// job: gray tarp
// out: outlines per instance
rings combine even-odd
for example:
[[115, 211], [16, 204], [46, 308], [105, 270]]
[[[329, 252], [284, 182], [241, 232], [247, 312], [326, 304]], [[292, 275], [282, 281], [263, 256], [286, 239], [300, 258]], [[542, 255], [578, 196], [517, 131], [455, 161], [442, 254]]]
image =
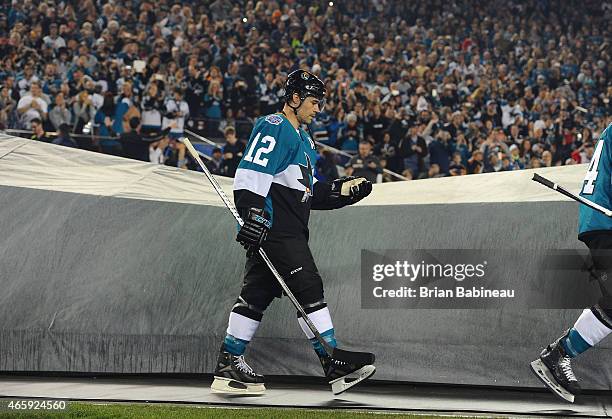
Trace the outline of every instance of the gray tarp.
[[[223, 207], [218, 206], [202, 175], [18, 139], [0, 140], [0, 197], [0, 371], [60, 371], [137, 373], [156, 372], [211, 372], [226, 325], [227, 316], [240, 288], [244, 254], [234, 240], [234, 223]], [[338, 338], [343, 347], [376, 352], [378, 379], [467, 384], [529, 386], [539, 385], [527, 366], [543, 346], [574, 321], [580, 310], [365, 310], [360, 308], [360, 249], [525, 248], [571, 249], [584, 247], [576, 240], [576, 205], [530, 181], [527, 172], [471, 176], [460, 179], [429, 180], [376, 186], [372, 196], [356, 206], [332, 212], [314, 212], [311, 222], [311, 246], [322, 275]], [[286, 298], [273, 304], [249, 349], [249, 357], [256, 368], [266, 374], [318, 375], [320, 368], [295, 319], [295, 312]], [[580, 357], [575, 369], [587, 388], [610, 389], [609, 345], [605, 343]], [[542, 173], [577, 190], [585, 167], [543, 169]]]

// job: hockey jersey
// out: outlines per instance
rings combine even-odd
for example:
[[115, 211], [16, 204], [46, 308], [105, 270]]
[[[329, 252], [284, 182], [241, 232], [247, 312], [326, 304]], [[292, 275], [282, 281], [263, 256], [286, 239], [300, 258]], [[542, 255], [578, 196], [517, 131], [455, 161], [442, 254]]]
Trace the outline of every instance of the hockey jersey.
[[[582, 189], [580, 195], [608, 209], [612, 208], [612, 124], [610, 124], [601, 134], [595, 147], [595, 151], [585, 177]], [[603, 214], [584, 205], [580, 205], [579, 214], [579, 238], [583, 235], [589, 232], [607, 230], [612, 232], [612, 219]]]
[[314, 142], [302, 128], [295, 129], [285, 116], [280, 114], [270, 114], [257, 120], [252, 131], [244, 154], [236, 172], [234, 180], [234, 200], [239, 211], [244, 214], [249, 207], [264, 208], [271, 220], [271, 233], [280, 232], [308, 235], [308, 220], [311, 207], [316, 209], [317, 199], [324, 201], [329, 185], [324, 186], [314, 178], [314, 168], [317, 158], [317, 153]]

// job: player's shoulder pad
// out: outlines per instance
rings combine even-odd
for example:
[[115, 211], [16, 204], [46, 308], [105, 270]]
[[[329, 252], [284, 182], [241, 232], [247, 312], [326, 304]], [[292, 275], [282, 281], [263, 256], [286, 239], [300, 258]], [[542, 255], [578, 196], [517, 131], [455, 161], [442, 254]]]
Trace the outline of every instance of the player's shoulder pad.
[[279, 115], [275, 114], [269, 114], [271, 115], [267, 115], [264, 119], [267, 123], [278, 126], [279, 125], [283, 122], [283, 118]]
[[[278, 115], [271, 114], [258, 119], [254, 127], [257, 132], [259, 132], [274, 136], [281, 131], [283, 126], [282, 121], [282, 117]], [[271, 123], [270, 120], [274, 122], [275, 123]]]

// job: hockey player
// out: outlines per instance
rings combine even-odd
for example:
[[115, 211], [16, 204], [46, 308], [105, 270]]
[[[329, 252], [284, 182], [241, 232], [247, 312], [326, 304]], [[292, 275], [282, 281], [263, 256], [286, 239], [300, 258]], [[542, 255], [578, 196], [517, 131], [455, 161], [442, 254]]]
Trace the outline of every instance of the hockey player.
[[[259, 394], [265, 390], [264, 377], [255, 373], [244, 358], [245, 349], [255, 333], [269, 304], [282, 294], [280, 286], [258, 253], [259, 246], [263, 248], [321, 335], [330, 346], [336, 347], [333, 324], [324, 297], [323, 284], [308, 245], [308, 222], [310, 209], [326, 210], [335, 209], [358, 202], [371, 192], [372, 184], [363, 178], [348, 177], [337, 179], [330, 183], [318, 182], [313, 176], [317, 154], [314, 142], [300, 125], [310, 123], [315, 115], [322, 110], [326, 93], [324, 85], [315, 75], [303, 70], [297, 70], [288, 75], [285, 88], [284, 108], [281, 113], [268, 115], [257, 120], [234, 179], [234, 202], [244, 222], [236, 238], [247, 250], [245, 276], [241, 293], [231, 311], [226, 335], [221, 348], [211, 388], [213, 392]], [[299, 315], [298, 321], [304, 332], [311, 341], [330, 383], [343, 379], [342, 390], [347, 389], [372, 375], [376, 369], [371, 365], [349, 364], [330, 358]]]
[[[531, 368], [545, 385], [558, 396], [570, 402], [574, 402], [574, 396], [580, 393], [580, 387], [571, 367], [571, 360], [595, 345], [612, 332], [612, 241], [612, 218], [581, 204], [579, 211], [579, 239], [589, 247], [593, 262], [593, 273], [599, 282], [603, 295], [595, 305], [584, 310], [573, 326], [558, 339], [543, 350], [539, 358], [531, 363]], [[580, 195], [606, 208], [612, 208], [612, 123], [603, 132], [598, 140], [593, 158], [589, 166]]]

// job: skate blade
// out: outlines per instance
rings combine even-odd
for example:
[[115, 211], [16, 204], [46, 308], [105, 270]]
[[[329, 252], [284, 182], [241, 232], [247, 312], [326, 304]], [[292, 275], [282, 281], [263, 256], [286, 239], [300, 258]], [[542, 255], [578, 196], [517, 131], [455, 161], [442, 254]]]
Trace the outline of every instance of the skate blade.
[[370, 377], [375, 373], [376, 369], [374, 365], [367, 365], [343, 377], [341, 377], [331, 381], [330, 382], [332, 389], [333, 394], [336, 395], [340, 394], [346, 391], [362, 381]]
[[549, 370], [541, 360], [538, 359], [530, 363], [532, 370], [539, 379], [556, 395], [563, 400], [568, 402], [573, 403], [575, 396], [557, 383], [553, 377]]
[[262, 383], [257, 384], [245, 383], [225, 377], [215, 377], [211, 387], [211, 392], [216, 394], [237, 395], [260, 395], [265, 393], [265, 385]]

